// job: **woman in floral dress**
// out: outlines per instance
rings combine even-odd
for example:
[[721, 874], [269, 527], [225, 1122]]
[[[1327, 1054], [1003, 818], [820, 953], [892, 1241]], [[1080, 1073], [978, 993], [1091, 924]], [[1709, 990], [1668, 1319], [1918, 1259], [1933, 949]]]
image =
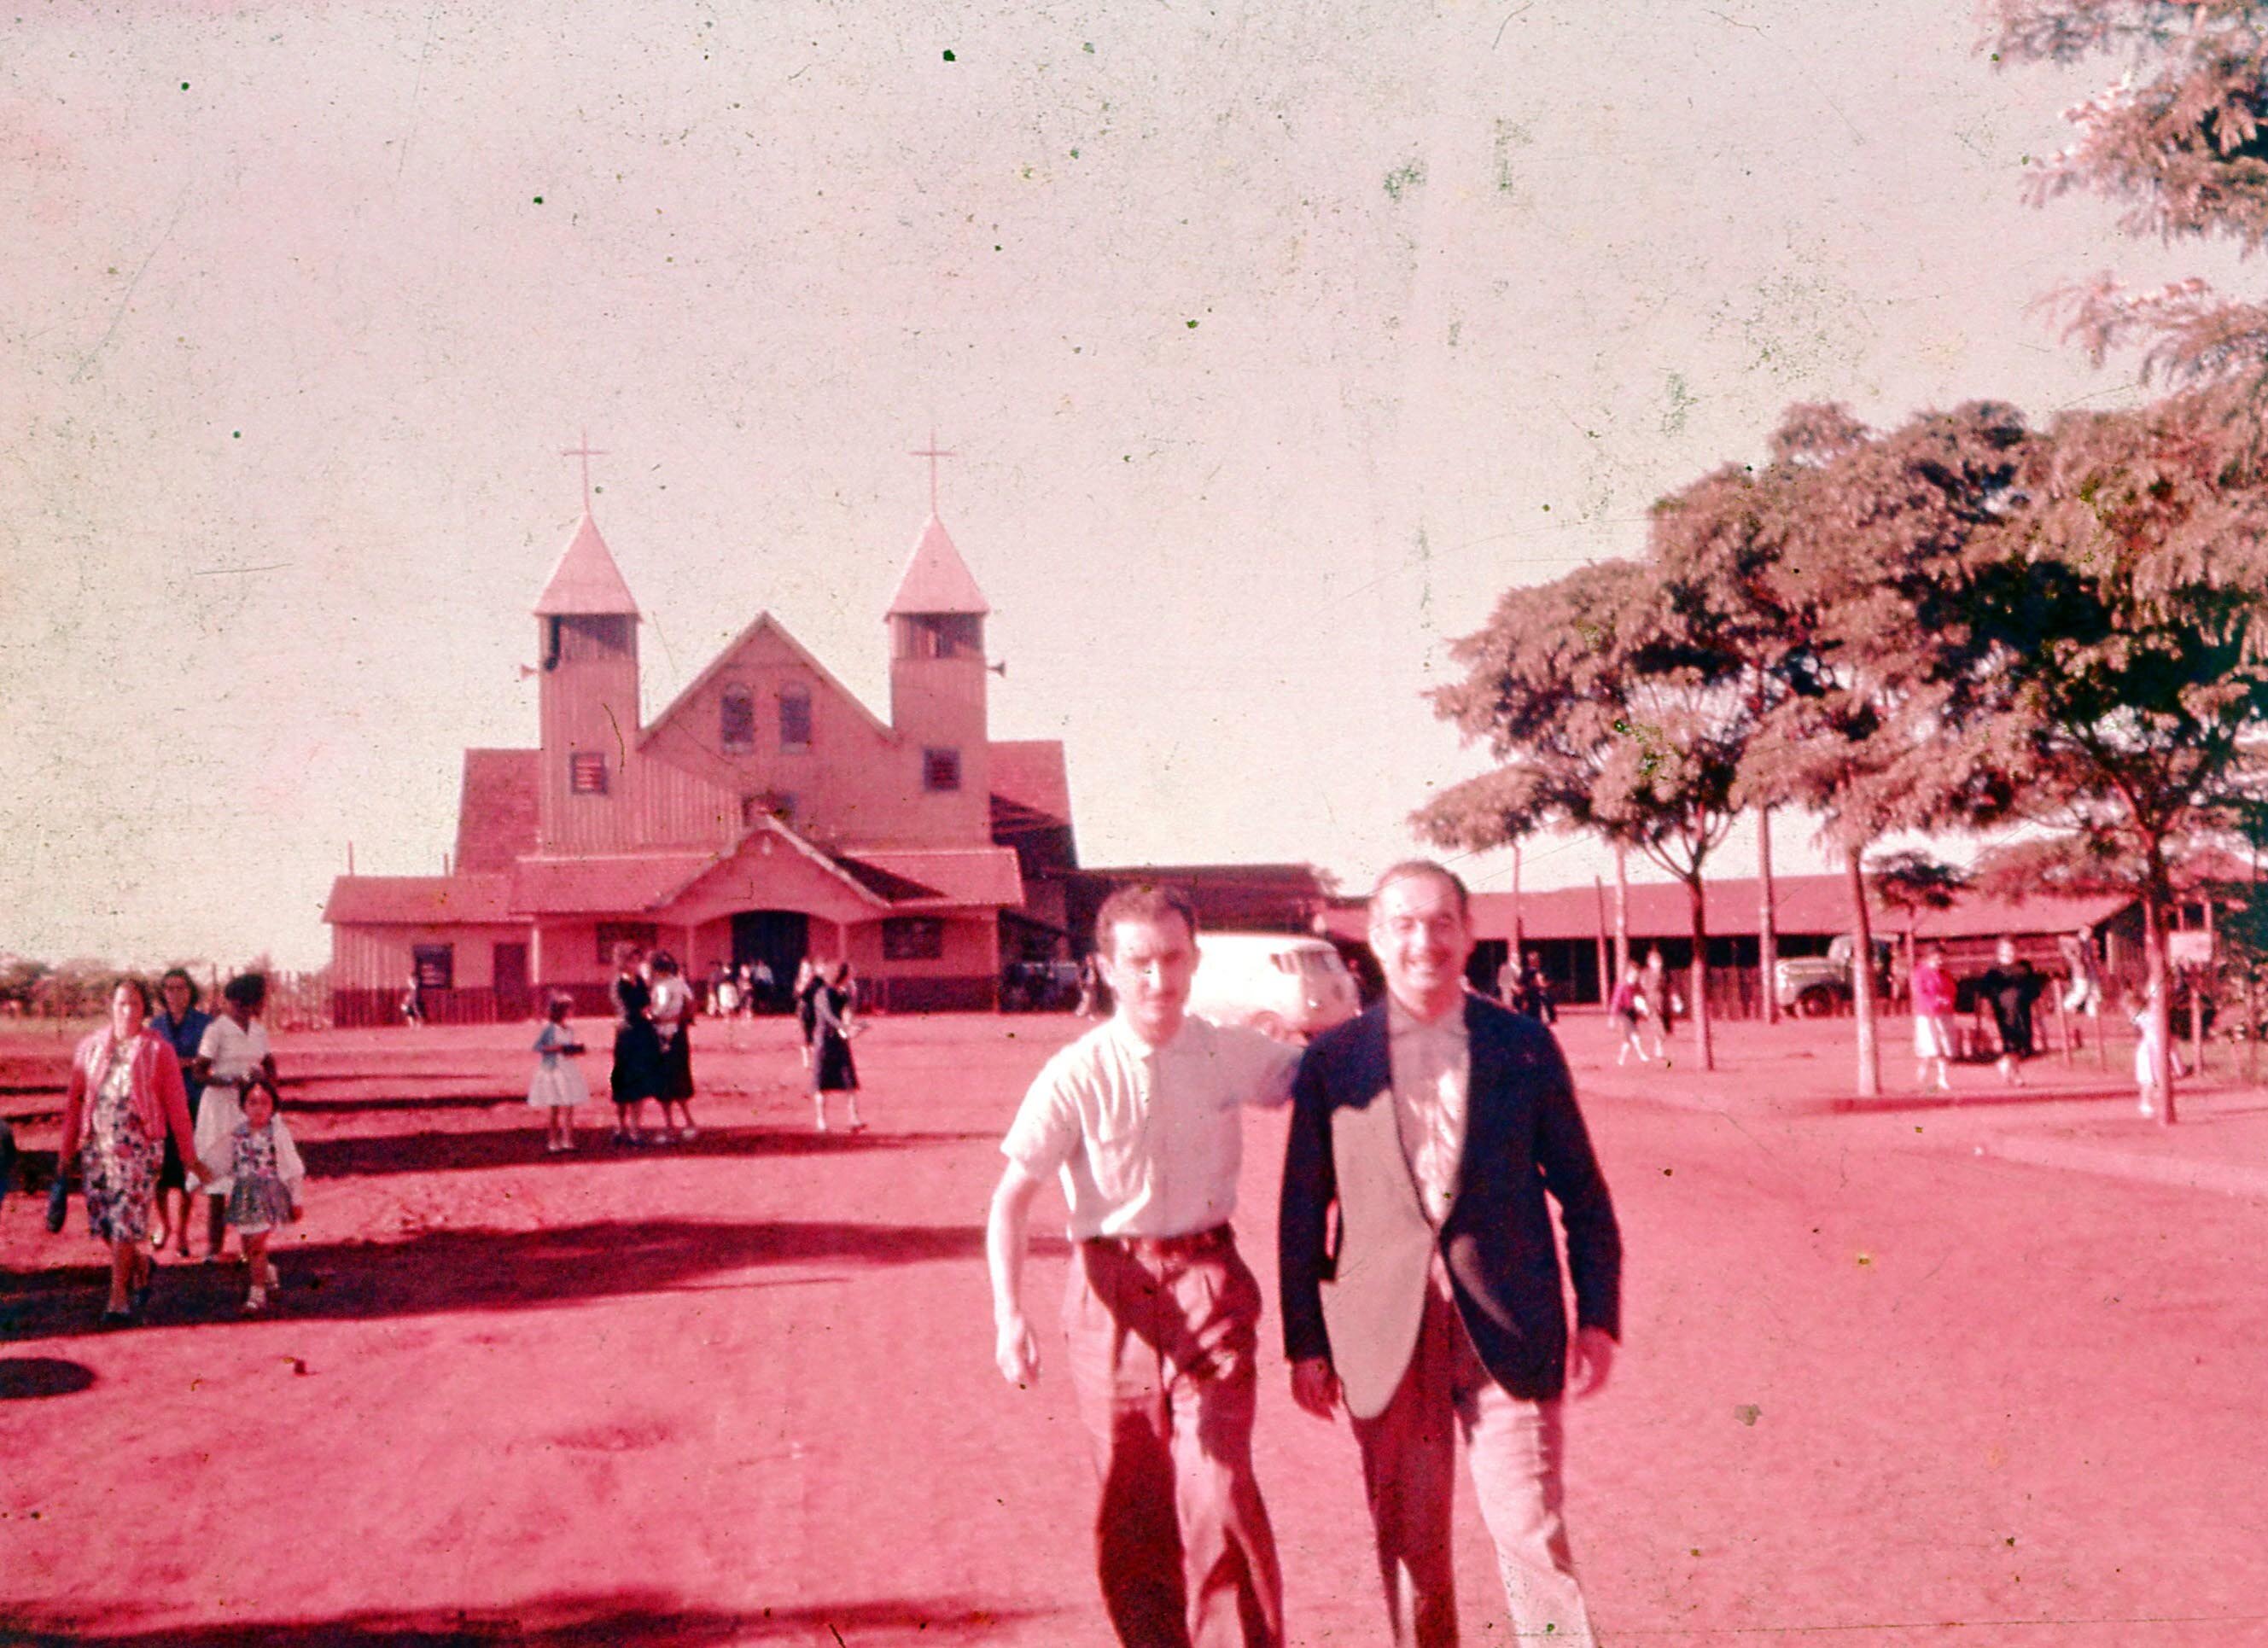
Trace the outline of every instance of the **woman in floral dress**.
[[79, 1156], [90, 1232], [111, 1247], [110, 1290], [103, 1321], [107, 1327], [130, 1322], [147, 1295], [153, 1262], [142, 1247], [149, 1233], [152, 1195], [165, 1138], [171, 1136], [187, 1162], [199, 1165], [179, 1060], [165, 1037], [143, 1028], [153, 1008], [147, 989], [138, 979], [124, 978], [111, 991], [108, 1024], [82, 1040], [75, 1052], [66, 1094], [59, 1165]]

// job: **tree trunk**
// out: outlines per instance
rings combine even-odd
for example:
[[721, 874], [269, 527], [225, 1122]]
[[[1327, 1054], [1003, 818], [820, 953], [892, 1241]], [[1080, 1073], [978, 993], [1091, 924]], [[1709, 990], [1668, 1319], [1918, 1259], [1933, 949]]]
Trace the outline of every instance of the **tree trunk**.
[[1758, 807], [1758, 856], [1760, 890], [1759, 932], [1760, 946], [1760, 968], [1764, 1017], [1767, 1024], [1777, 1024], [1780, 1017], [1774, 977], [1777, 961], [1777, 938], [1771, 841], [1771, 809], [1768, 806]]
[[1690, 971], [1690, 1011], [1703, 1070], [1714, 1070], [1712, 1018], [1707, 989], [1707, 932], [1705, 905], [1705, 881], [1697, 872], [1687, 878], [1693, 953]]
[[2153, 1078], [2159, 1097], [2159, 1115], [2161, 1124], [2170, 1126], [2177, 1120], [2172, 1074], [2173, 1054], [2169, 976], [2165, 940], [2161, 927], [2161, 899], [2157, 887], [2146, 887], [2143, 894], [2143, 932], [2146, 986], [2146, 1007], [2154, 1041], [2153, 1050]]
[[1525, 942], [1521, 905], [1521, 845], [1516, 842], [1512, 844], [1513, 861], [1512, 908], [1512, 952], [1511, 960], [1516, 969], [1524, 965], [1524, 947]]
[[1625, 844], [1617, 840], [1613, 845], [1616, 881], [1614, 906], [1614, 940], [1615, 974], [1616, 981], [1627, 975], [1630, 969], [1630, 942], [1628, 912], [1627, 851]]
[[1879, 1097], [1881, 1088], [1875, 1010], [1874, 956], [1861, 848], [1852, 847], [1846, 856], [1846, 871], [1853, 911], [1853, 952], [1851, 962], [1851, 978], [1857, 1036], [1858, 1084], [1859, 1097]]

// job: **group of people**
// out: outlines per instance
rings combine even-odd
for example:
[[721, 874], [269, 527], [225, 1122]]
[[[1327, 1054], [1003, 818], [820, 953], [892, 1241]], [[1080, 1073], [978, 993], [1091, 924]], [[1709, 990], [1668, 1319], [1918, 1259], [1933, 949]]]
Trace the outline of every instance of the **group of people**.
[[[1617, 1034], [1616, 1064], [1624, 1064], [1633, 1052], [1643, 1063], [1665, 1057], [1667, 1034], [1675, 1023], [1681, 1004], [1669, 983], [1660, 950], [1649, 948], [1639, 968], [1625, 970], [1616, 982], [1609, 998], [1609, 1013]], [[1649, 1033], [1653, 1045], [1649, 1051], [1644, 1042]]]
[[[616, 949], [616, 972], [608, 987], [615, 1023], [608, 1088], [616, 1117], [610, 1142], [632, 1148], [670, 1140], [690, 1143], [699, 1136], [689, 1108], [695, 1093], [690, 1050], [690, 1026], [696, 1012], [693, 993], [676, 959], [667, 952], [626, 944]], [[539, 1061], [528, 1102], [554, 1115], [551, 1149], [575, 1149], [571, 1114], [587, 1095], [587, 1088], [571, 1060], [583, 1051], [566, 1027], [572, 999], [560, 995], [548, 1003], [547, 1021], [535, 1043]], [[645, 1111], [649, 1101], [659, 1105], [659, 1130], [648, 1133]]]
[[179, 967], [164, 975], [156, 998], [142, 979], [122, 976], [108, 993], [107, 1022], [77, 1044], [68, 1079], [49, 1227], [59, 1232], [67, 1218], [69, 1174], [79, 1173], [89, 1232], [111, 1249], [104, 1326], [130, 1325], [145, 1306], [155, 1280], [155, 1257], [171, 1247], [181, 1261], [189, 1259], [195, 1201], [206, 1203], [204, 1260], [221, 1260], [226, 1232], [235, 1230], [247, 1267], [247, 1313], [264, 1310], [276, 1279], [267, 1250], [271, 1231], [301, 1217], [305, 1169], [286, 1124], [277, 1114], [277, 1076], [261, 1015], [266, 998], [266, 978], [249, 973], [229, 980], [217, 1016], [200, 1011], [198, 985]]
[[[616, 1019], [608, 1089], [617, 1117], [610, 1142], [632, 1148], [669, 1139], [690, 1143], [699, 1136], [689, 1108], [695, 1092], [690, 1051], [690, 1026], [696, 1003], [677, 961], [668, 953], [625, 944], [616, 953], [616, 973], [608, 988]], [[806, 957], [793, 983], [793, 999], [818, 1132], [829, 1131], [828, 1095], [842, 1094], [850, 1132], [865, 1129], [858, 1106], [859, 1082], [850, 1041], [859, 1030], [852, 967], [847, 960], [829, 964]], [[590, 1098], [589, 1085], [576, 1062], [587, 1051], [571, 1028], [573, 999], [563, 993], [552, 997], [533, 1048], [538, 1060], [529, 1085], [528, 1104], [546, 1116], [548, 1151], [576, 1149], [574, 1115]], [[660, 1106], [659, 1129], [648, 1132], [644, 1108], [650, 1101]]]
[[1536, 953], [1530, 951], [1522, 958], [1508, 958], [1497, 975], [1498, 1000], [1509, 1010], [1550, 1026], [1557, 1023], [1556, 993]]
[[[1062, 1314], [1068, 1372], [1100, 1483], [1094, 1552], [1105, 1610], [1122, 1643], [1209, 1648], [1285, 1642], [1285, 1597], [1273, 1532], [1251, 1459], [1261, 1293], [1231, 1227], [1241, 1162], [1241, 1109], [1248, 1105], [1292, 1107], [1278, 1215], [1280, 1309], [1294, 1405], [1322, 1420], [1344, 1411], [1353, 1433], [1393, 1640], [1442, 1648], [1458, 1640], [1451, 1512], [1459, 1433], [1518, 1637], [1581, 1644], [1594, 1641], [1562, 1515], [1563, 1396], [1594, 1394], [1608, 1379], [1620, 1332], [1621, 1242], [1615, 1214], [1553, 1032], [1466, 988], [1473, 932], [1466, 887], [1440, 864], [1411, 860], [1386, 871], [1368, 901], [1368, 941], [1387, 983], [1382, 999], [1300, 1050], [1185, 1014], [1197, 956], [1196, 915], [1185, 897], [1154, 886], [1121, 888], [1099, 910], [1094, 944], [1117, 1004], [1111, 1017], [1053, 1056], [1026, 1093], [1009, 1131], [986, 1225], [998, 1372], [1019, 1388], [1037, 1378], [1042, 1357], [1020, 1295], [1030, 1213], [1042, 1184], [1060, 1179], [1074, 1247]], [[1548, 1198], [1557, 1203], [1576, 1310], [1571, 1335]]]
[[763, 957], [732, 965], [720, 960], [712, 964], [707, 982], [708, 1010], [712, 1017], [729, 1019], [774, 1011], [777, 984], [772, 967]]

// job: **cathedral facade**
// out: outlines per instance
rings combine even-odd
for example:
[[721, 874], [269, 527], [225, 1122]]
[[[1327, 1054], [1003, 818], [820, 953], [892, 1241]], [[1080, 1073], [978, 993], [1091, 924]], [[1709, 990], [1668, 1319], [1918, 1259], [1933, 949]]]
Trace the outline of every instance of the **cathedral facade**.
[[580, 1013], [605, 1012], [615, 947], [626, 942], [669, 950], [696, 983], [717, 967], [762, 960], [784, 983], [804, 957], [851, 961], [869, 1002], [887, 1011], [971, 1010], [995, 1006], [1004, 961], [1064, 953], [1064, 882], [1075, 863], [1063, 746], [1056, 741], [991, 741], [988, 732], [987, 602], [932, 507], [886, 614], [891, 700], [887, 721], [868, 710], [769, 613], [760, 614], [650, 724], [641, 717], [638, 608], [592, 516], [585, 511], [535, 603], [541, 706], [535, 748], [465, 750], [456, 853], [444, 877], [341, 876], [328, 897], [335, 1022], [349, 1026], [392, 1020], [413, 976], [437, 1021], [521, 1018], [554, 990], [571, 994]]

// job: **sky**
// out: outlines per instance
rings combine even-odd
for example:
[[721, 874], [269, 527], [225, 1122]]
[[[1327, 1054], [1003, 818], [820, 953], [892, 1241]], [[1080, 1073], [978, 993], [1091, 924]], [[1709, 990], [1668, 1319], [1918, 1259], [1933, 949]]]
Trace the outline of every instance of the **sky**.
[[[2144, 284], [2219, 266], [2121, 236], [2099, 202], [2026, 203], [2025, 165], [2069, 139], [2059, 113], [2108, 76], [1993, 66], [1962, 0], [1446, 4], [803, 4], [70, 5], [23, 0], [0, 33], [0, 953], [315, 966], [328, 955], [320, 909], [351, 844], [361, 873], [435, 873], [453, 844], [461, 749], [535, 742], [534, 600], [582, 507], [576, 445], [588, 431], [597, 520], [644, 613], [644, 708], [653, 716], [759, 611], [770, 610], [872, 707], [887, 713], [882, 613], [927, 511], [929, 438], [942, 444], [941, 515], [990, 602], [994, 736], [1064, 739], [1085, 863], [1312, 860], [1356, 885], [1412, 848], [1409, 812], [1483, 765], [1425, 701], [1501, 591], [1643, 548], [1648, 504], [1725, 460], [1753, 460], [1790, 401], [1841, 400], [1874, 424], [1988, 395], [2034, 415], [2135, 398], [2130, 362], [2094, 367], [2036, 308], [2042, 294], [2110, 267]], [[1587, 842], [1546, 837], [1526, 849], [1525, 886], [1588, 880], [1602, 859]], [[1781, 871], [1824, 868], [1801, 820], [1779, 824]], [[1476, 886], [1509, 886], [1507, 854], [1469, 862]], [[1725, 850], [1726, 873], [1754, 872], [1745, 834]]]

